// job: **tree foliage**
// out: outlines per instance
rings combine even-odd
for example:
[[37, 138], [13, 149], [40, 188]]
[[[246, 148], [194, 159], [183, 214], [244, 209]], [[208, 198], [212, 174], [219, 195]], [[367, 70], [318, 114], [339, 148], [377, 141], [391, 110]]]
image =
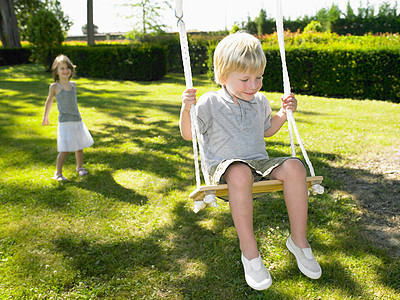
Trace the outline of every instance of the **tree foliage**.
[[145, 36], [152, 33], [158, 34], [164, 32], [166, 25], [162, 24], [162, 20], [160, 12], [167, 8], [172, 8], [168, 1], [152, 0], [141, 0], [139, 1], [133, 1], [133, 3], [124, 4], [124, 6], [132, 8], [135, 13], [128, 17], [135, 20], [134, 28], [130, 34], [131, 37], [140, 36]]
[[26, 32], [28, 39], [34, 46], [34, 55], [36, 60], [40, 62], [45, 66], [47, 70], [50, 70], [51, 64], [51, 50], [60, 46], [64, 38], [62, 27], [60, 23], [55, 14], [45, 8], [41, 8], [27, 20], [27, 28]]
[[303, 32], [307, 33], [308, 32], [324, 32], [323, 27], [321, 23], [317, 21], [312, 21], [304, 28]]
[[[359, 7], [356, 12], [348, 2], [345, 12], [342, 12], [335, 3], [329, 8], [322, 8], [313, 16], [306, 16], [292, 20], [284, 20], [286, 29], [292, 32], [303, 31], [308, 24], [313, 21], [319, 22], [322, 27], [321, 31], [335, 32], [341, 35], [351, 34], [354, 35], [362, 35], [370, 33], [374, 34], [379, 33], [400, 33], [400, 14], [397, 10], [397, 2], [392, 6], [387, 2], [381, 3], [377, 12], [367, 1], [367, 7]], [[249, 16], [247, 22], [242, 23], [242, 28], [250, 31], [256, 34], [272, 34], [275, 30], [275, 18], [268, 18], [266, 11], [262, 9], [257, 17], [253, 21]]]
[[54, 15], [58, 22], [61, 26], [62, 30], [65, 36], [72, 24], [68, 16], [65, 15], [58, 0], [14, 0], [14, 5], [15, 11], [18, 21], [18, 25], [20, 34], [23, 39], [28, 39], [27, 32], [28, 29], [27, 26], [29, 18], [37, 13], [42, 10], [46, 10], [50, 12]]

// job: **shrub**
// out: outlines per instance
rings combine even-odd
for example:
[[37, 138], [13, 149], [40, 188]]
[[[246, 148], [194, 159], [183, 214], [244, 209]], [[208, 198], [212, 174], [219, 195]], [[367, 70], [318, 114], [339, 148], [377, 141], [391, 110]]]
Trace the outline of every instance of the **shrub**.
[[61, 24], [53, 13], [47, 10], [42, 8], [34, 14], [29, 17], [27, 24], [27, 28], [26, 33], [28, 41], [34, 45], [33, 52], [35, 60], [41, 63], [45, 66], [46, 70], [50, 70], [52, 62], [51, 55], [52, 49], [60, 47], [61, 44], [64, 39]]
[[160, 80], [166, 73], [166, 61], [165, 50], [161, 47], [155, 45], [139, 44], [134, 45], [116, 46], [64, 46], [58, 49], [52, 55], [53, 59], [60, 53], [67, 55], [73, 62], [76, 66], [77, 76], [100, 78], [130, 80], [145, 81]]
[[0, 48], [0, 65], [6, 65], [23, 64], [28, 63], [32, 53], [31, 49], [27, 48]]
[[[207, 61], [208, 57], [208, 49], [209, 45], [214, 43], [220, 39], [220, 35], [209, 35], [205, 36], [201, 34], [188, 34], [188, 42], [192, 73], [197, 74], [206, 74], [208, 71]], [[180, 41], [178, 33], [173, 35], [154, 37], [146, 42], [159, 45], [166, 48], [168, 72], [174, 72], [183, 73], [183, 68]]]
[[[337, 97], [348, 97], [362, 99], [371, 99], [390, 100], [399, 103], [400, 95], [400, 51], [396, 49], [328, 49], [324, 47], [318, 48], [291, 48], [286, 51], [286, 59], [292, 88], [294, 92], [308, 94]], [[263, 89], [267, 91], [283, 91], [282, 82], [282, 73], [279, 50], [275, 48], [265, 49], [267, 60], [267, 66], [263, 80]]]
[[322, 32], [323, 30], [323, 28], [320, 22], [312, 20], [304, 29], [303, 32]]

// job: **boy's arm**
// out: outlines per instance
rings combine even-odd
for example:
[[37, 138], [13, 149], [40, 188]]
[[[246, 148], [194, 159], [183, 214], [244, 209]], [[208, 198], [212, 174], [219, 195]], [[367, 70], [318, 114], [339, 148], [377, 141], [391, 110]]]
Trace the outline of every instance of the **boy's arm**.
[[50, 110], [54, 100], [55, 92], [55, 85], [53, 84], [51, 84], [49, 88], [49, 93], [47, 99], [46, 99], [44, 116], [42, 121], [42, 125], [49, 125], [49, 118]]
[[292, 92], [288, 97], [280, 99], [282, 100], [282, 107], [274, 117], [272, 117], [271, 122], [271, 127], [270, 127], [265, 131], [264, 132], [264, 137], [270, 137], [280, 130], [280, 129], [286, 121], [287, 120], [286, 109], [290, 109], [294, 112], [297, 108], [297, 101]]
[[268, 129], [264, 131], [264, 137], [269, 137], [273, 136], [276, 132], [278, 132], [285, 122], [286, 122], [287, 118], [286, 113], [282, 110], [284, 109], [280, 109], [271, 119], [271, 125]]
[[190, 110], [192, 105], [196, 104], [196, 95], [197, 89], [186, 89], [182, 94], [182, 105], [180, 113], [180, 118], [179, 122], [180, 130], [182, 137], [186, 140], [191, 140], [192, 138], [191, 121]]

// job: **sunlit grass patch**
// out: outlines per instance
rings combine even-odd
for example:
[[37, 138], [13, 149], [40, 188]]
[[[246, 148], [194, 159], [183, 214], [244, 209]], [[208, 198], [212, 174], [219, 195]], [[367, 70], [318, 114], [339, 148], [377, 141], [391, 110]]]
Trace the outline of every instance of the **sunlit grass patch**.
[[[308, 237], [314, 253], [323, 268], [323, 276], [317, 281], [308, 279], [299, 272], [295, 259], [284, 246], [290, 229], [282, 193], [272, 193], [255, 200], [254, 227], [261, 254], [273, 277], [273, 285], [267, 291], [259, 292], [252, 290], [246, 285], [240, 260], [239, 243], [227, 203], [219, 200], [219, 208], [207, 208], [195, 215], [189, 195], [195, 184], [192, 144], [181, 138], [178, 125], [181, 94], [184, 88], [183, 75], [170, 74], [160, 82], [132, 82], [76, 78], [80, 112], [95, 141], [93, 146], [85, 150], [84, 164], [90, 174], [83, 178], [76, 175], [74, 154], [68, 156], [63, 171], [69, 182], [60, 184], [50, 178], [55, 172], [57, 116], [57, 107], [51, 109], [50, 126], [42, 127], [41, 123], [51, 75], [35, 65], [0, 67], [0, 298], [27, 299], [189, 299], [396, 299], [400, 297], [400, 266], [397, 260], [362, 237], [359, 221], [363, 212], [334, 173], [344, 173], [355, 160], [361, 160], [364, 152], [379, 151], [393, 145], [399, 145], [399, 104], [376, 101], [359, 101], [298, 95], [299, 107], [295, 115], [299, 130], [317, 175], [324, 175], [325, 195], [310, 196], [308, 227]], [[285, 126], [277, 135], [267, 140], [267, 150], [271, 156], [290, 156], [289, 133]], [[206, 76], [194, 76], [194, 84], [201, 94], [216, 87]], [[275, 111], [279, 110], [280, 94], [265, 93]]]

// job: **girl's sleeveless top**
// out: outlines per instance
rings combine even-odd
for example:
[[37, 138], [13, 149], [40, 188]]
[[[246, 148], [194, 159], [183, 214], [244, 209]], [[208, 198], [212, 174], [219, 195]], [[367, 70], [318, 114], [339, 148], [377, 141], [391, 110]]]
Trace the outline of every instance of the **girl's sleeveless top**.
[[59, 111], [59, 122], [74, 122], [83, 121], [79, 112], [77, 102], [76, 87], [73, 85], [70, 91], [65, 90], [57, 83], [59, 87], [61, 87], [61, 91], [56, 95], [57, 102], [57, 106]]

